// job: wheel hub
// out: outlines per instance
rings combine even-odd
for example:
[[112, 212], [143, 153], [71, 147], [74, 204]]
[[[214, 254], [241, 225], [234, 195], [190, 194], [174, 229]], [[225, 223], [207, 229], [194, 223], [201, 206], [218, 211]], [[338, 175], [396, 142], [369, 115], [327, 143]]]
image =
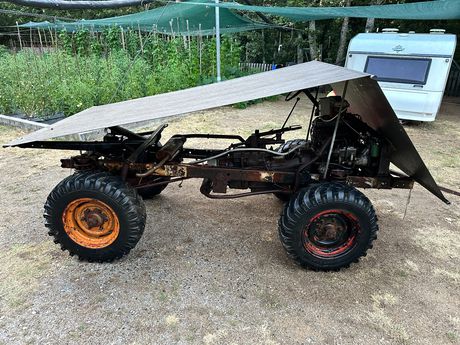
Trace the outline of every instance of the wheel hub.
[[346, 235], [347, 231], [347, 226], [346, 222], [342, 219], [340, 215], [333, 214], [331, 215], [325, 215], [318, 218], [311, 226], [309, 233], [309, 238], [314, 242], [320, 245], [328, 246], [336, 244], [341, 242]]
[[305, 249], [309, 252], [317, 256], [324, 257], [332, 257], [343, 253], [351, 249], [355, 244], [356, 235], [359, 231], [359, 223], [354, 215], [348, 212], [341, 210], [328, 210], [319, 213], [310, 220], [303, 233], [303, 244]]
[[108, 221], [108, 217], [101, 209], [97, 208], [93, 210], [87, 208], [86, 210], [85, 208], [84, 214], [81, 220], [86, 223], [89, 228], [91, 228], [98, 227], [102, 229], [102, 225], [106, 222]]
[[89, 198], [80, 198], [69, 203], [63, 213], [62, 217], [64, 228], [68, 236], [75, 242], [84, 247], [96, 249], [104, 248], [114, 242], [118, 236], [120, 229], [119, 220], [117, 215], [112, 208], [100, 200]]

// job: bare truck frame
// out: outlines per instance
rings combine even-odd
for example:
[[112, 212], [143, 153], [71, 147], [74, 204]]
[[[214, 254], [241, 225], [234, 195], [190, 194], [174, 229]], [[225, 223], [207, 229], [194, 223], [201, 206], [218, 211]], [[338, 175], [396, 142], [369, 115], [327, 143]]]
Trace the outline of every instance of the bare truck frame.
[[[307, 63], [277, 71], [265, 73], [219, 84], [191, 89], [197, 95], [216, 99], [215, 103], [201, 105], [201, 109], [228, 104], [224, 99], [241, 100], [248, 84], [256, 82], [262, 88], [271, 78], [293, 84], [286, 88], [274, 86], [263, 95], [287, 92], [286, 101], [296, 100], [282, 127], [264, 132], [256, 131], [247, 138], [236, 135], [204, 134], [176, 134], [161, 145], [160, 141], [165, 124], [150, 132], [136, 133], [123, 128], [120, 123], [104, 127], [108, 130], [101, 141], [60, 141], [38, 140], [68, 134], [66, 120], [47, 131], [33, 133], [9, 145], [27, 148], [78, 150], [80, 154], [61, 160], [62, 167], [74, 169], [75, 173], [60, 182], [50, 194], [45, 205], [45, 220], [50, 234], [62, 248], [84, 260], [100, 262], [112, 261], [125, 255], [136, 245], [144, 230], [146, 219], [145, 207], [142, 198], [150, 198], [161, 193], [168, 184], [192, 178], [203, 178], [200, 192], [209, 198], [228, 199], [269, 193], [286, 202], [279, 221], [279, 237], [289, 256], [302, 266], [318, 270], [337, 270], [359, 260], [371, 246], [377, 235], [377, 218], [370, 202], [357, 188], [413, 188], [414, 179], [447, 203], [375, 81], [366, 75], [321, 63]], [[313, 105], [311, 114], [306, 123], [306, 132], [301, 139], [285, 141], [282, 135], [288, 131], [300, 130], [302, 126], [285, 126], [300, 98], [300, 94], [306, 95]], [[227, 149], [199, 149], [186, 146], [189, 138], [219, 139], [234, 140]], [[331, 74], [328, 80], [316, 80], [313, 85], [305, 84], [308, 74], [301, 78], [289, 78], [290, 74], [303, 72], [305, 68]], [[331, 84], [342, 96], [318, 97], [318, 85]], [[174, 109], [174, 103], [163, 103], [160, 95], [149, 98], [149, 102], [165, 109]], [[244, 89], [234, 91], [240, 98], [231, 93], [222, 94], [226, 84], [232, 91], [235, 85]], [[187, 95], [186, 90], [168, 95], [179, 102], [181, 93]], [[187, 109], [168, 112], [167, 116], [185, 113]], [[391, 161], [400, 168], [400, 172], [390, 170]], [[247, 191], [227, 194], [228, 188]], [[81, 127], [74, 129], [77, 133], [83, 131]], [[97, 123], [91, 129], [102, 128]]]

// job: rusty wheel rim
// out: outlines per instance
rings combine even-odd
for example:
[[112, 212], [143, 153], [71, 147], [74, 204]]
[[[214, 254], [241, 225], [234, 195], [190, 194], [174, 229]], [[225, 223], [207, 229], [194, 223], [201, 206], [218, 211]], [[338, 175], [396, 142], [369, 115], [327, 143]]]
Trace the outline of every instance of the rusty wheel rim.
[[312, 218], [303, 232], [302, 238], [304, 247], [308, 252], [315, 256], [322, 258], [335, 258], [345, 254], [355, 247], [356, 243], [356, 239], [361, 230], [359, 222], [357, 218], [354, 214], [341, 210], [338, 209], [334, 210], [327, 210], [319, 213]]
[[64, 228], [68, 236], [76, 243], [84, 247], [94, 249], [98, 249], [106, 247], [113, 243], [119, 235], [120, 227], [118, 217], [111, 207], [99, 200], [90, 198], [79, 198], [69, 203], [63, 213], [62, 218]]

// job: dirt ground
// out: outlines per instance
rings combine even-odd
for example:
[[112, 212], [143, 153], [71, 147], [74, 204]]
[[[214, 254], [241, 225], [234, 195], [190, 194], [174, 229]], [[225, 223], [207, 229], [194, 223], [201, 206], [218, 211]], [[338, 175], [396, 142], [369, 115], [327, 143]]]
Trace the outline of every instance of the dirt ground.
[[[201, 181], [185, 181], [182, 186], [172, 184], [156, 199], [147, 201], [148, 222], [143, 238], [128, 256], [112, 264], [91, 264], [79, 262], [53, 244], [44, 227], [42, 216], [43, 204], [49, 192], [69, 171], [59, 168], [59, 158], [70, 156], [68, 152], [0, 148], [0, 343], [9, 344], [352, 344], [460, 344], [460, 197], [449, 195], [452, 205], [447, 206], [418, 185], [413, 190], [405, 219], [404, 215], [408, 194], [407, 190], [365, 191], [376, 207], [380, 226], [379, 236], [368, 256], [348, 269], [331, 273], [320, 273], [301, 269], [287, 257], [278, 239], [277, 222], [282, 204], [272, 196], [261, 196], [225, 201], [207, 199], [198, 192]], [[460, 104], [450, 101], [444, 103], [437, 122], [405, 126], [438, 183], [460, 190]], [[291, 106], [281, 101], [257, 104], [243, 110], [227, 108], [195, 114], [170, 124], [164, 137], [179, 132], [208, 132], [249, 134], [253, 128], [268, 129], [280, 125]], [[304, 123], [309, 108], [302, 104], [290, 123]], [[1, 143], [22, 134], [15, 130], [0, 127]]]

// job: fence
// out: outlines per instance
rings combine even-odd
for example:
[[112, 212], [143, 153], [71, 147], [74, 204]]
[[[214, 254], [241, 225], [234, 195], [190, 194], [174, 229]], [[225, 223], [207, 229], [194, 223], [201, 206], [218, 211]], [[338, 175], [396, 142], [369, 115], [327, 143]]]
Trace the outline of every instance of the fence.
[[239, 67], [241, 71], [255, 71], [260, 72], [269, 71], [273, 69], [274, 69], [274, 65], [270, 64], [262, 63], [239, 63]]
[[[444, 95], [449, 96], [456, 97], [460, 97], [460, 66], [457, 62], [453, 61], [453, 62], [448, 78], [445, 90]], [[263, 63], [239, 63], [239, 67], [241, 71], [254, 71], [261, 72], [268, 71], [274, 69], [276, 65]]]

